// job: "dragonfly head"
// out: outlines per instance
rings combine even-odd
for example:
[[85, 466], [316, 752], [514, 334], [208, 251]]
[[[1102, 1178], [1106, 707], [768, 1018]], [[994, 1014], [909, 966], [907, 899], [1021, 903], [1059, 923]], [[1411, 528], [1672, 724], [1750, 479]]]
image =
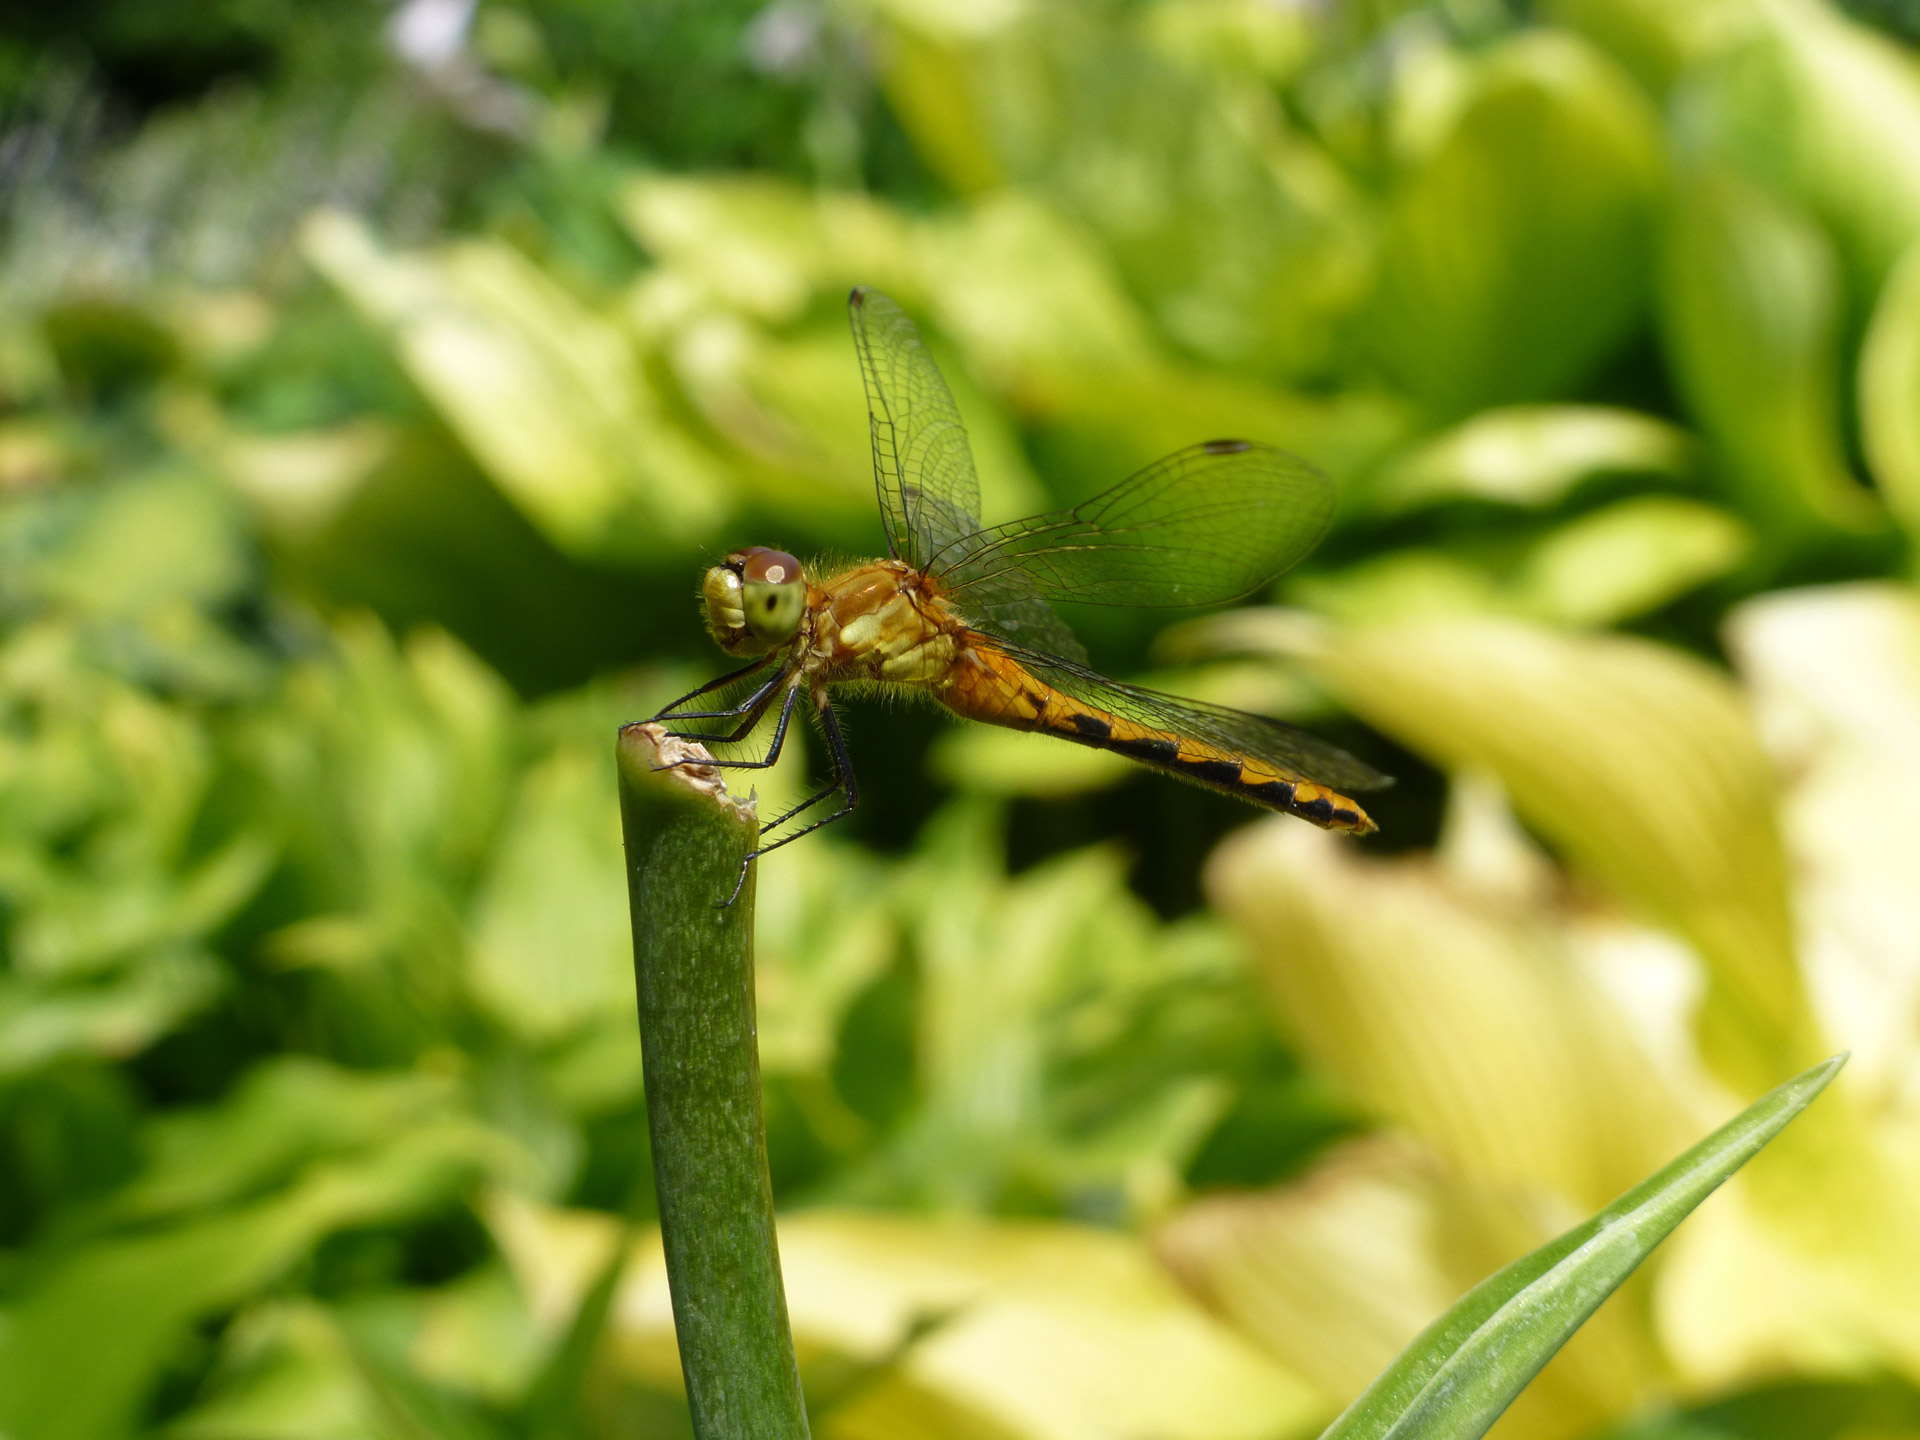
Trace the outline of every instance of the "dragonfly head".
[[767, 653], [789, 642], [798, 631], [806, 613], [808, 589], [802, 566], [792, 555], [765, 547], [754, 547], [729, 555], [723, 564], [708, 569], [702, 587], [709, 629], [718, 644], [731, 655], [748, 656]]

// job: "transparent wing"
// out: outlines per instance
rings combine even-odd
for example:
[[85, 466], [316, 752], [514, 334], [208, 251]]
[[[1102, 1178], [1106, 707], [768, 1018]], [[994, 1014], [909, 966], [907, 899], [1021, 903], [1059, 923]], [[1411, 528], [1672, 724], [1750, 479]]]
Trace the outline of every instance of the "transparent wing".
[[1047, 602], [1034, 593], [1018, 594], [1017, 582], [996, 588], [992, 602], [983, 607], [978, 620], [971, 611], [962, 611], [971, 622], [988, 624], [994, 637], [1013, 642], [1017, 645], [1084, 666], [1090, 657], [1066, 622]]
[[1195, 739], [1231, 754], [1296, 777], [1343, 790], [1372, 790], [1392, 785], [1392, 779], [1335, 746], [1271, 718], [1173, 696], [1112, 680], [1085, 666], [1019, 646], [1003, 645], [1002, 649], [1037, 678], [1084, 704], [1148, 727]]
[[1334, 518], [1335, 490], [1332, 481], [1301, 459], [1271, 447], [1240, 440], [1216, 440], [1176, 452], [1077, 507], [951, 539], [925, 566], [959, 610], [984, 628], [998, 631], [1001, 611], [1050, 600], [1138, 606], [1202, 605], [1241, 597], [1297, 562], [1317, 544]]
[[848, 302], [851, 324], [867, 394], [878, 498], [891, 556], [923, 567], [931, 556], [978, 531], [979, 490], [968, 439], [949, 390], [910, 320], [890, 298], [863, 286], [852, 291]]

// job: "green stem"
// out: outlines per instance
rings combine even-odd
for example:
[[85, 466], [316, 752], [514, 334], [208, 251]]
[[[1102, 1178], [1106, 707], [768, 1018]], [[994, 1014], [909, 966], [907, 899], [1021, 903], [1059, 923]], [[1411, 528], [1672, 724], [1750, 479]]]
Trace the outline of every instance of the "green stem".
[[656, 769], [667, 760], [705, 752], [670, 739], [658, 725], [631, 725], [620, 731], [617, 760], [628, 872], [647, 1108], [667, 1270], [693, 1429], [698, 1440], [801, 1440], [808, 1435], [779, 1265], [759, 1085], [752, 948], [755, 877], [750, 875], [736, 902], [720, 909], [759, 833], [752, 804], [729, 797], [716, 769]]

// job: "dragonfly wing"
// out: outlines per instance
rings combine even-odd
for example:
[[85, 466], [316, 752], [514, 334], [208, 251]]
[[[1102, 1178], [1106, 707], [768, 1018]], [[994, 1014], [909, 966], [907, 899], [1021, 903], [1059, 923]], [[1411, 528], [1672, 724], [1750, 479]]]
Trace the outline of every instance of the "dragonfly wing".
[[1090, 657], [1066, 622], [1046, 601], [1030, 590], [1022, 595], [1016, 586], [1003, 585], [993, 588], [991, 602], [982, 608], [980, 623], [985, 624], [993, 636], [1030, 650], [1057, 657], [1084, 666]]
[[931, 556], [979, 531], [979, 490], [968, 439], [952, 396], [911, 321], [889, 297], [863, 286], [852, 291], [849, 302], [850, 319], [867, 395], [878, 497], [892, 557], [923, 567]]
[[1079, 506], [954, 539], [930, 557], [926, 567], [958, 608], [993, 630], [1000, 608], [1038, 599], [1139, 606], [1207, 605], [1243, 596], [1303, 558], [1324, 535], [1334, 516], [1335, 486], [1323, 473], [1285, 451], [1243, 440], [1212, 441], [1175, 452]]
[[[1299, 780], [1346, 790], [1372, 790], [1392, 785], [1392, 779], [1337, 747], [1272, 718], [1179, 697], [1115, 681], [1081, 664], [1016, 646], [996, 646], [1035, 679], [1089, 710], [1177, 742], [1183, 751], [1190, 740], [1196, 753], [1216, 752], [1219, 762], [1243, 762], [1250, 769], [1288, 780]], [[1056, 726], [1050, 719], [1043, 727], [1087, 743], [1101, 742], [1096, 720], [1067, 711]], [[1108, 747], [1156, 763], [1168, 763], [1174, 756], [1157, 757], [1145, 748], [1136, 754], [1121, 744]], [[1165, 743], [1147, 739], [1138, 744]]]

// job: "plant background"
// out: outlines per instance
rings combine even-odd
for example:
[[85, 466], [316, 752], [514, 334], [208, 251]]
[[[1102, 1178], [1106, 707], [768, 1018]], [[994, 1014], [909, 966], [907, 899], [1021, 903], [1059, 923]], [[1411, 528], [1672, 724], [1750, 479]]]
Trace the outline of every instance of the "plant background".
[[[1669, 1243], [1500, 1422], [1507, 1437], [1860, 1437], [1920, 1435], [1920, 612], [1911, 555], [1920, 497], [1920, 14], [1894, 0], [1451, 0], [1447, 3], [596, 0], [93, 0], [7, 11], [0, 37], [0, 1432], [14, 1440], [407, 1440], [685, 1435], [648, 1164], [610, 754], [613, 728], [717, 670], [692, 597], [703, 565], [740, 543], [858, 556], [879, 542], [844, 292], [875, 283], [917, 313], [972, 425], [990, 522], [1089, 494], [1178, 444], [1238, 433], [1297, 449], [1341, 480], [1343, 515], [1324, 548], [1270, 593], [1224, 615], [1075, 614], [1104, 668], [1292, 718], [1397, 774], [1372, 840], [1351, 844], [1074, 750], [856, 701], [849, 710], [866, 804], [851, 822], [761, 867], [761, 1036], [788, 1289], [817, 1434], [833, 1437], [1279, 1437], [1311, 1435], [1454, 1295], [1654, 1168], [1759, 1091], [1833, 1048], [1855, 1052], [1837, 1089]], [[772, 802], [805, 783], [806, 744], [760, 786]]]

